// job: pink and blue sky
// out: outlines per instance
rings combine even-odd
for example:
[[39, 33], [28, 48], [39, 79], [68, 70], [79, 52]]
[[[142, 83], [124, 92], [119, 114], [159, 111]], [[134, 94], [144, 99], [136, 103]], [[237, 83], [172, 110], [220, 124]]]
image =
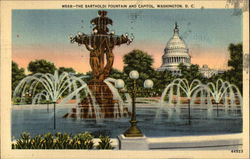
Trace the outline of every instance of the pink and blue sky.
[[[126, 33], [133, 34], [135, 38], [132, 44], [128, 45], [123, 45], [114, 49], [115, 61], [113, 67], [122, 70], [123, 66], [122, 57], [127, 53], [134, 49], [140, 49], [153, 56], [154, 60], [153, 68], [159, 68], [162, 62], [161, 57], [167, 42], [173, 35], [174, 23], [178, 22], [180, 34], [188, 45], [192, 63], [201, 65], [206, 64], [211, 68], [220, 69], [227, 69], [227, 62], [229, 55], [227, 48], [230, 43], [238, 43], [242, 42], [242, 16], [233, 16], [233, 9], [208, 9], [178, 10], [174, 9], [168, 10], [125, 10], [108, 10], [108, 15], [113, 21], [113, 26], [110, 26], [110, 30], [115, 31], [115, 34], [120, 35]], [[97, 15], [97, 10], [13, 10], [12, 15], [12, 60], [16, 62], [20, 67], [27, 68], [28, 63], [33, 60], [40, 59], [45, 59], [54, 63], [58, 67], [72, 67], [78, 72], [85, 72], [90, 71], [89, 60], [89, 52], [82, 46], [80, 47], [76, 44], [72, 44], [68, 41], [71, 34], [76, 35], [79, 31], [90, 34], [92, 26], [89, 21]]]

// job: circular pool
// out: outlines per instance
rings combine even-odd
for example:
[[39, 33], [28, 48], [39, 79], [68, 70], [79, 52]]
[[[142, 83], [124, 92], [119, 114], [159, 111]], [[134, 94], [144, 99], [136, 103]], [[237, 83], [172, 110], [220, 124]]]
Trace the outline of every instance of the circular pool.
[[[50, 106], [49, 112], [46, 105], [40, 106], [26, 106], [16, 105], [12, 107], [12, 125], [11, 130], [13, 139], [17, 139], [22, 132], [29, 132], [32, 136], [49, 132], [54, 133], [58, 132], [74, 134], [81, 133], [87, 131], [92, 133], [96, 138], [100, 135], [107, 135], [113, 138], [123, 133], [130, 125], [129, 118], [110, 119], [103, 119], [99, 120], [91, 119], [77, 119], [63, 118], [63, 116], [71, 110], [72, 106], [57, 106], [56, 111], [56, 129], [54, 129], [53, 121], [54, 119], [54, 114], [52, 106]], [[149, 106], [139, 105], [137, 108], [137, 114], [138, 126], [146, 136], [151, 137], [185, 136], [192, 135], [206, 135], [223, 134], [238, 133], [242, 132], [242, 120], [241, 116], [224, 117], [224, 111], [220, 109], [218, 118], [216, 115], [217, 112], [213, 111], [213, 118], [207, 118], [207, 109], [191, 109], [191, 125], [188, 124], [188, 111], [185, 107], [181, 109], [181, 113], [177, 118], [174, 112], [171, 118], [168, 118], [168, 114], [166, 112], [162, 112], [160, 118], [156, 118], [156, 113], [159, 109], [153, 105]]]

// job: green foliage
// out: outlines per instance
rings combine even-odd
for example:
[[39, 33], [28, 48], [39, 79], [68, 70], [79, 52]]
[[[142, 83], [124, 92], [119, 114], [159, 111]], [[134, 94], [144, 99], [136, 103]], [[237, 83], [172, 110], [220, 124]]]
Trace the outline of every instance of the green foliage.
[[201, 73], [200, 74], [198, 65], [191, 65], [189, 68], [183, 64], [181, 64], [178, 66], [181, 71], [182, 75], [178, 77], [183, 78], [185, 78], [189, 81], [191, 81], [195, 79], [199, 79], [202, 83], [213, 82], [215, 83], [220, 78], [224, 80], [234, 84], [238, 87], [242, 94], [243, 83], [242, 79], [243, 77], [242, 73], [243, 69], [243, 59], [242, 44], [240, 43], [238, 44], [230, 44], [228, 48], [228, 49], [230, 53], [230, 58], [228, 62], [228, 66], [231, 68], [229, 70], [224, 72], [225, 73], [220, 73], [216, 75], [215, 75], [208, 79], [203, 77]]
[[21, 104], [21, 97], [13, 97], [13, 104], [18, 104], [16, 105]]
[[[63, 134], [59, 132], [54, 135], [53, 134], [49, 133], [42, 135], [38, 135], [32, 138], [29, 134], [25, 132], [20, 135], [20, 139], [16, 140], [16, 142], [11, 145], [13, 150], [14, 149], [93, 149], [94, 147], [93, 136], [89, 133], [87, 132], [79, 134], [72, 136], [66, 133]], [[104, 139], [110, 141], [110, 139], [108, 138]]]
[[88, 83], [92, 78], [93, 80], [93, 75], [92, 71], [88, 71], [90, 72], [87, 72], [83, 75], [87, 77], [83, 80]]
[[144, 87], [143, 89], [143, 84], [146, 79], [151, 79], [154, 83], [153, 89], [149, 91], [153, 93], [142, 93], [141, 93], [137, 95], [142, 97], [153, 96], [160, 96], [163, 90], [166, 86], [168, 84], [174, 79], [174, 77], [171, 72], [167, 71], [159, 72], [154, 70], [152, 66], [154, 60], [153, 60], [152, 56], [147, 53], [140, 50], [134, 50], [126, 54], [123, 58], [124, 66], [123, 71], [124, 73], [118, 71], [114, 71], [111, 73], [111, 77], [118, 79], [119, 78], [124, 80], [129, 90], [133, 85], [133, 80], [130, 79], [129, 76], [130, 71], [135, 70], [139, 71], [139, 78], [137, 81], [137, 89], [140, 91], [145, 91]]
[[[142, 90], [143, 88], [143, 83], [145, 80], [150, 78], [154, 76], [154, 74], [155, 70], [152, 68], [153, 58], [148, 54], [147, 53], [140, 50], [134, 50], [130, 52], [123, 57], [124, 67], [123, 69], [124, 75], [122, 76], [124, 81], [125, 81], [127, 87], [130, 88], [133, 86], [133, 81], [129, 78], [129, 74], [132, 70], [136, 70], [140, 73], [139, 78], [137, 81], [137, 86], [138, 90]], [[140, 95], [144, 96], [146, 95], [142, 94]]]
[[[41, 73], [47, 73], [54, 74], [57, 69], [54, 63], [42, 59], [40, 60], [31, 61], [28, 65], [28, 70], [32, 73], [30, 74]], [[12, 78], [12, 90], [14, 90], [22, 78], [17, 78], [21, 75], [16, 75], [18, 71], [18, 69], [17, 64], [13, 62], [12, 65], [12, 76], [15, 78]], [[73, 68], [59, 67], [58, 71], [59, 75], [63, 72], [74, 73], [75, 73], [75, 70]], [[43, 85], [39, 83], [36, 88], [36, 91], [32, 93], [36, 94], [39, 93], [44, 90], [44, 89]], [[25, 103], [31, 104], [30, 103], [32, 102], [32, 98], [30, 97], [25, 97]], [[13, 98], [13, 103], [16, 104], [20, 104], [20, 100], [18, 97], [17, 99]], [[63, 96], [66, 96], [69, 92], [65, 92], [61, 95]], [[20, 69], [19, 72], [24, 72], [24, 69]], [[45, 100], [45, 98], [43, 97], [41, 98]], [[66, 87], [65, 85], [64, 89]]]
[[100, 141], [98, 142], [97, 149], [114, 149], [114, 147], [110, 144], [112, 143], [109, 137], [107, 136], [102, 136], [102, 135], [99, 137]]
[[123, 73], [129, 74], [129, 72], [133, 70], [137, 70], [140, 73], [145, 73], [149, 75], [154, 69], [152, 68], [153, 58], [148, 54], [147, 53], [140, 50], [134, 50], [130, 52], [123, 57], [124, 67], [123, 71], [125, 72]]
[[73, 144], [71, 145], [74, 145], [74, 149], [93, 149], [94, 147], [93, 136], [89, 133], [87, 132], [83, 134], [77, 134], [73, 139]]
[[188, 67], [182, 63], [178, 65], [178, 67], [181, 71], [181, 76], [180, 74], [179, 78], [184, 78], [188, 80], [189, 81], [194, 81], [192, 80], [197, 79], [203, 82], [205, 82], [206, 79], [203, 76], [200, 72], [199, 70], [199, 66], [197, 65], [192, 64]]
[[243, 58], [242, 43], [238, 44], [230, 44], [228, 49], [230, 53], [230, 58], [228, 62], [228, 66], [232, 68], [226, 72], [225, 75], [224, 79], [226, 79], [232, 83], [234, 83], [241, 91], [242, 93], [243, 85], [243, 73], [242, 75], [243, 67]]
[[73, 68], [69, 67], [71, 68], [62, 67], [59, 67], [58, 71], [59, 75], [64, 72], [71, 73], [76, 73], [76, 72]]
[[242, 47], [242, 43], [238, 43], [240, 44], [230, 44], [228, 48], [228, 49], [230, 53], [230, 58], [228, 62], [228, 66], [231, 67], [232, 72], [233, 71], [237, 71], [235, 72], [239, 71], [242, 72], [243, 66], [243, 56]]
[[123, 79], [124, 77], [124, 73], [118, 70], [119, 69], [112, 68], [110, 72], [110, 73], [109, 77], [117, 79]]
[[54, 74], [54, 73], [56, 69], [56, 68], [54, 64], [54, 63], [47, 61], [43, 59], [39, 60], [31, 61], [28, 65], [28, 69], [32, 74], [39, 73], [47, 73]]
[[39, 149], [43, 148], [43, 142], [44, 142], [41, 135], [39, 135], [35, 136], [35, 137], [31, 139], [32, 149]]
[[13, 149], [31, 149], [32, 147], [31, 137], [30, 137], [29, 133], [25, 133], [27, 132], [23, 133], [22, 133], [20, 137], [21, 137], [21, 139], [16, 141], [16, 144], [15, 144], [11, 146], [15, 148]]
[[57, 148], [55, 147], [54, 136], [50, 133], [46, 134], [45, 134], [43, 138], [43, 147], [44, 149], [48, 149]]
[[21, 80], [26, 76], [24, 72], [24, 68], [19, 68], [17, 64], [17, 62], [16, 64], [13, 60], [12, 63], [12, 93], [16, 87]]
[[175, 78], [170, 71], [164, 70], [166, 71], [161, 72], [155, 71], [153, 77], [152, 75], [151, 79], [154, 83], [153, 90], [154, 93], [153, 96], [160, 96], [163, 91], [167, 85], [171, 83]]
[[68, 149], [72, 148], [74, 144], [70, 144], [72, 143], [71, 138], [71, 136], [65, 133], [63, 134], [59, 132], [60, 133], [57, 133], [56, 132], [54, 141], [56, 149]]
[[242, 94], [243, 84], [243, 73], [242, 75], [243, 67], [243, 57], [242, 44], [240, 43], [238, 44], [230, 44], [228, 48], [228, 49], [230, 53], [230, 58], [228, 62], [228, 67], [229, 65], [230, 69], [226, 71], [222, 74], [218, 74], [211, 77], [210, 79], [213, 83], [214, 82], [220, 78], [224, 80], [234, 84], [238, 87]]

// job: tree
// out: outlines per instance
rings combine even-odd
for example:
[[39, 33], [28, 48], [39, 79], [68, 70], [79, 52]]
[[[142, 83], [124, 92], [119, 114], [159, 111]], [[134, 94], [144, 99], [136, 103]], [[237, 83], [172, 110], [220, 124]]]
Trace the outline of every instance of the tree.
[[[56, 69], [55, 65], [51, 62], [47, 61], [43, 59], [39, 60], [31, 61], [28, 65], [28, 71], [30, 71], [32, 75], [36, 73], [43, 73], [43, 74], [47, 73], [54, 74], [54, 73]], [[41, 91], [45, 89], [43, 87], [40, 83], [39, 85], [38, 83], [37, 88], [34, 94], [41, 92]]]
[[55, 65], [51, 62], [41, 59], [42, 60], [38, 60], [32, 61], [28, 64], [28, 72], [29, 70], [32, 74], [39, 73], [49, 73], [54, 74], [54, 73], [56, 69]]
[[182, 63], [181, 62], [178, 66], [178, 67], [181, 72], [180, 78], [181, 77], [187, 77], [189, 74], [189, 70], [187, 66], [188, 65], [186, 65]]
[[156, 71], [154, 72], [154, 76], [150, 78], [152, 79], [154, 83], [153, 91], [153, 93], [154, 91], [156, 96], [160, 96], [165, 88], [166, 88], [167, 85], [171, 83], [174, 79], [175, 78], [170, 71], [166, 70], [164, 71]]
[[69, 67], [71, 68], [62, 67], [59, 67], [58, 71], [59, 75], [64, 72], [71, 73], [75, 74], [76, 72], [73, 68]]
[[242, 75], [243, 67], [243, 58], [242, 43], [238, 43], [240, 44], [230, 44], [228, 48], [228, 49], [230, 53], [230, 58], [228, 62], [228, 66], [230, 67], [230, 71], [229, 69], [225, 74], [225, 75], [224, 79], [230, 81], [230, 82], [235, 84], [241, 91], [242, 93], [243, 83], [243, 73]]
[[123, 72], [119, 71], [118, 69], [112, 68], [110, 72], [110, 73], [109, 77], [117, 79], [123, 79], [124, 77], [124, 76]]
[[242, 43], [238, 43], [240, 44], [230, 44], [228, 48], [228, 50], [230, 54], [230, 58], [228, 62], [228, 66], [231, 68], [223, 73], [222, 73], [214, 75], [209, 79], [210, 81], [215, 83], [220, 78], [224, 80], [234, 84], [238, 87], [242, 94], [243, 84], [243, 73], [242, 75], [243, 67], [243, 58]]
[[132, 87], [133, 83], [133, 82], [130, 78], [129, 80], [129, 75], [130, 71], [135, 70], [137, 70], [140, 75], [138, 80], [137, 81], [137, 87], [140, 91], [141, 90], [143, 86], [143, 82], [147, 79], [151, 78], [154, 74], [154, 69], [152, 68], [153, 58], [148, 54], [147, 53], [140, 50], [133, 50], [127, 54], [123, 57], [124, 66], [123, 71], [125, 74], [124, 79], [127, 86], [128, 87]]
[[26, 76], [24, 72], [25, 71], [24, 68], [19, 68], [17, 63], [13, 61], [12, 62], [12, 93], [16, 87], [21, 80]]
[[231, 67], [231, 71], [237, 72], [241, 72], [242, 74], [243, 64], [243, 56], [242, 47], [242, 43], [238, 43], [240, 44], [230, 44], [228, 48], [228, 49], [230, 53], [230, 58], [228, 62], [228, 66]]
[[203, 82], [206, 80], [200, 72], [199, 70], [199, 66], [197, 65], [192, 64], [188, 67], [182, 63], [178, 65], [179, 70], [180, 68], [181, 74], [179, 77], [181, 78], [185, 78], [190, 82], [191, 82], [195, 79], [201, 80]]
[[130, 74], [128, 73], [133, 70], [137, 70], [140, 73], [145, 73], [149, 75], [149, 74], [153, 72], [154, 69], [152, 68], [153, 58], [145, 52], [144, 52], [140, 50], [134, 50], [130, 52], [123, 57], [124, 66], [123, 70], [126, 74]]

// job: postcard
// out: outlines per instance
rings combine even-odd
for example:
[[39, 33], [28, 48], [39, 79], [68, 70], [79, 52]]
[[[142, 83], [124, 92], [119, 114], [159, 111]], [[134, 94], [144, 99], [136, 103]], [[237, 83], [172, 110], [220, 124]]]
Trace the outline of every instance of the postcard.
[[249, 17], [248, 0], [229, 0], [213, 1], [201, 0], [179, 1], [175, 0], [161, 1], [131, 1], [1, 1], [1, 128], [1, 157], [5, 159], [24, 158], [106, 158], [110, 159], [127, 158], [249, 158]]

